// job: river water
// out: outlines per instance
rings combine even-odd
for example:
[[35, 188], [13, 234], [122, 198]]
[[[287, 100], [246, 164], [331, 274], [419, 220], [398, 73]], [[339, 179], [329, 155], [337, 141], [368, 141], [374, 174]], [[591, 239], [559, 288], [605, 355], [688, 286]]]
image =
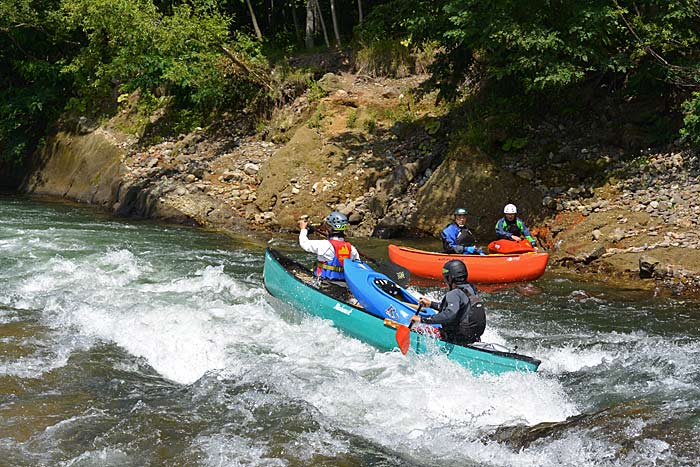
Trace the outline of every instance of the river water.
[[[111, 218], [87, 208], [6, 196], [0, 198], [0, 465], [131, 466], [157, 465], [246, 466], [402, 466], [406, 465], [457, 466], [695, 466], [700, 465], [700, 313], [698, 303], [615, 290], [548, 274], [531, 286], [494, 289], [484, 293], [489, 319], [485, 340], [501, 343], [543, 361], [538, 373], [475, 377], [443, 357], [384, 353], [341, 334], [324, 321], [306, 315], [270, 297], [262, 286], [263, 242], [231, 238], [192, 229]], [[295, 252], [293, 238], [271, 239], [271, 243], [286, 251]], [[438, 287], [412, 286], [413, 292], [439, 297]], [[310, 262], [310, 256], [296, 251], [295, 257]], [[382, 252], [383, 245], [371, 244], [372, 252]]]

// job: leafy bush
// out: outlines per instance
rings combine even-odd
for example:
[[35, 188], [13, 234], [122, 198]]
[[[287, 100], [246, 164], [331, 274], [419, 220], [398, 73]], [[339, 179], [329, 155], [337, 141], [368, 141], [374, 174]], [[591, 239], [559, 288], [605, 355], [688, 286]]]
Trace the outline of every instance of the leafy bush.
[[346, 123], [348, 128], [355, 128], [357, 123], [357, 109], [353, 109], [349, 111], [347, 118], [347, 123]]
[[684, 140], [694, 144], [700, 144], [700, 92], [694, 92], [691, 98], [686, 101], [681, 105], [684, 113], [684, 127], [680, 131], [681, 136]]
[[381, 76], [404, 77], [412, 73], [415, 67], [415, 61], [407, 46], [396, 40], [387, 39], [374, 41], [364, 46], [357, 51], [354, 56], [354, 66], [358, 73], [376, 77]]
[[60, 56], [71, 53], [72, 49], [64, 46], [55, 21], [56, 2], [47, 1], [41, 4], [44, 10], [37, 10], [34, 2], [27, 0], [7, 0], [0, 3], [0, 78], [0, 159], [11, 160], [19, 162], [38, 145], [48, 125], [57, 117], [70, 95], [70, 80], [60, 75]]

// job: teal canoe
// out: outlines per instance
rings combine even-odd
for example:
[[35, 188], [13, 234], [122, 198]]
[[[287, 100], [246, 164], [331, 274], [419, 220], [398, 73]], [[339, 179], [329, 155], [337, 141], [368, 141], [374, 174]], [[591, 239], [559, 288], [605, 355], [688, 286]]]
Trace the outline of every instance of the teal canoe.
[[[395, 339], [397, 322], [383, 318], [350, 303], [352, 296], [347, 288], [327, 281], [317, 282], [308, 268], [273, 249], [268, 248], [265, 253], [263, 275], [265, 288], [274, 297], [296, 308], [318, 317], [330, 320], [334, 326], [346, 334], [384, 351], [399, 350]], [[540, 361], [530, 357], [512, 352], [498, 346], [478, 343], [467, 346], [460, 346], [411, 331], [411, 349], [418, 354], [429, 353], [440, 353], [462, 365], [476, 375], [485, 373], [500, 374], [512, 371], [533, 372], [537, 370]]]

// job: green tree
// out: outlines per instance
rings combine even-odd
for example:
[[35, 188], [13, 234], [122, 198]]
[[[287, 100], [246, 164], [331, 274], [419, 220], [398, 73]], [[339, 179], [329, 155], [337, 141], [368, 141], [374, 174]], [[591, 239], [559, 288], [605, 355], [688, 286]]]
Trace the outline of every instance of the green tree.
[[59, 1], [6, 0], [0, 3], [0, 158], [19, 161], [34, 149], [51, 121], [57, 117], [70, 93], [70, 80], [60, 74], [61, 60], [73, 52], [73, 47], [61, 33], [55, 13], [59, 7]]

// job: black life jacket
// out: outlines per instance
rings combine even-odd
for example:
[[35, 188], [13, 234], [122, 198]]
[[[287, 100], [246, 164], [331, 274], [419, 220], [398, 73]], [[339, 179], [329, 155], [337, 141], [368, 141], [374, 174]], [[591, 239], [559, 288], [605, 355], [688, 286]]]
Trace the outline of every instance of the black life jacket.
[[523, 236], [523, 232], [522, 223], [517, 217], [513, 221], [509, 221], [506, 219], [504, 219], [504, 223], [502, 227], [508, 232], [513, 235], [521, 237]]
[[485, 330], [486, 322], [485, 309], [481, 298], [477, 293], [476, 288], [471, 284], [465, 284], [461, 285], [457, 285], [457, 289], [461, 291], [466, 297], [467, 306], [464, 306], [459, 312], [456, 322], [456, 326], [450, 330], [446, 330], [448, 333], [456, 331], [461, 337], [466, 338], [469, 343], [479, 341], [481, 336]]

